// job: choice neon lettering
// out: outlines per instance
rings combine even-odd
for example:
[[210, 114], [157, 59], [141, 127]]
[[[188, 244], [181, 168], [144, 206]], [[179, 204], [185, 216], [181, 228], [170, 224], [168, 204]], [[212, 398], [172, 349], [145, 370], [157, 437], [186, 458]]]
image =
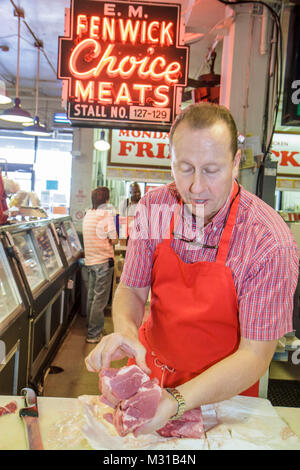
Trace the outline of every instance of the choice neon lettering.
[[[98, 78], [106, 67], [106, 72], [109, 77], [114, 77], [119, 76], [122, 78], [130, 78], [135, 71], [142, 78], [149, 78], [153, 80], [158, 80], [162, 79], [168, 84], [174, 84], [178, 82], [181, 71], [181, 66], [179, 62], [174, 61], [168, 64], [164, 57], [158, 56], [153, 59], [149, 56], [139, 59], [135, 56], [126, 56], [116, 65], [118, 58], [112, 54], [115, 46], [112, 44], [108, 45], [101, 57], [101, 47], [99, 42], [93, 39], [85, 39], [75, 46], [70, 56], [69, 65], [71, 73], [75, 78], [84, 79]], [[98, 64], [94, 67], [85, 71], [80, 71], [77, 66], [78, 58], [84, 56], [84, 52], [89, 53], [90, 58], [95, 59], [100, 57]], [[129, 68], [127, 68], [129, 63]]]

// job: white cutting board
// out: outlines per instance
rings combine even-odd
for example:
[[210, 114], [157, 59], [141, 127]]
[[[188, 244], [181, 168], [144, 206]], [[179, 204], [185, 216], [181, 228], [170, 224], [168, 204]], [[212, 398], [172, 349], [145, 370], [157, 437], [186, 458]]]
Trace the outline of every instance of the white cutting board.
[[[170, 442], [171, 449], [278, 449], [300, 450], [300, 437], [295, 434], [282, 419], [268, 400], [241, 396], [237, 396], [229, 400], [216, 404], [217, 415], [220, 422], [216, 427], [208, 432], [205, 444], [196, 439], [182, 439]], [[91, 449], [92, 447], [86, 439], [83, 430], [86, 426], [85, 414], [79, 399], [46, 397], [38, 397], [41, 434], [45, 449], [59, 450], [64, 449]], [[0, 450], [26, 449], [25, 429], [17, 410], [15, 414], [0, 416]], [[23, 397], [0, 396], [0, 406], [4, 406], [14, 399], [20, 408], [23, 407]], [[300, 416], [300, 409], [294, 409], [294, 413]], [[158, 449], [169, 447], [159, 445]]]
[[[80, 450], [91, 449], [81, 431], [84, 421], [81, 405], [77, 399], [67, 398], [45, 397], [38, 397], [39, 421], [42, 440], [45, 449], [58, 450], [66, 449], [71, 450], [75, 449]], [[0, 450], [27, 450], [27, 445], [25, 428], [17, 410], [15, 414], [5, 415], [0, 417]], [[24, 406], [24, 401], [23, 397], [7, 396], [0, 396], [0, 406], [4, 406], [11, 401], [16, 401], [20, 409]]]

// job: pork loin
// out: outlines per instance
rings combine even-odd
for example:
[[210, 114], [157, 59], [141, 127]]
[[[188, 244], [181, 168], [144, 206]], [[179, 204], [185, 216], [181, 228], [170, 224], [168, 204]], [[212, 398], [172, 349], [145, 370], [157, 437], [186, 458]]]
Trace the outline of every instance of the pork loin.
[[121, 400], [117, 406], [113, 415], [113, 423], [119, 435], [124, 436], [131, 432], [135, 435], [139, 428], [151, 420], [155, 415], [161, 396], [161, 388], [153, 380], [149, 380], [141, 386], [138, 391], [129, 398], [125, 400]]
[[[137, 365], [132, 365], [116, 369], [109, 368], [101, 370], [99, 383], [102, 394], [101, 398], [104, 402], [109, 403], [114, 409], [112, 414], [106, 413], [105, 418], [111, 423], [113, 423], [119, 435], [124, 436], [131, 432], [135, 435], [139, 429], [153, 418], [156, 412], [161, 397], [162, 389], [158, 384], [156, 379], [152, 381]], [[204, 438], [205, 434], [202, 418], [201, 408], [197, 408], [185, 412], [181, 418], [177, 420], [169, 420], [165, 426], [157, 431], [161, 436], [167, 437]]]
[[184, 412], [181, 418], [176, 420], [169, 420], [164, 427], [156, 431], [162, 436], [167, 437], [190, 438], [205, 438], [205, 433], [202, 418], [201, 408], [197, 408]]
[[149, 376], [145, 373], [136, 365], [132, 365], [130, 366], [125, 366], [119, 369], [107, 368], [101, 370], [99, 376], [99, 386], [103, 395], [102, 399], [107, 403], [110, 403], [113, 408], [122, 400], [126, 400], [136, 393], [143, 384], [149, 381]]

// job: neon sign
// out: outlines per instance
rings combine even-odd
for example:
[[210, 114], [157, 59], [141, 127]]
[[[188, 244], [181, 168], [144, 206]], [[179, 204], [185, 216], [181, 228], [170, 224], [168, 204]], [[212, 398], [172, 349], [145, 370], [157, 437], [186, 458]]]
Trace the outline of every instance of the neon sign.
[[113, 127], [118, 122], [118, 128], [148, 128], [168, 130], [180, 106], [182, 87], [186, 87], [188, 63], [188, 47], [182, 44], [180, 22], [180, 4], [114, 2], [110, 3], [100, 0], [72, 0], [70, 14], [70, 36], [59, 38], [58, 77], [68, 83], [67, 99], [68, 103], [68, 116], [74, 125], [84, 125]]

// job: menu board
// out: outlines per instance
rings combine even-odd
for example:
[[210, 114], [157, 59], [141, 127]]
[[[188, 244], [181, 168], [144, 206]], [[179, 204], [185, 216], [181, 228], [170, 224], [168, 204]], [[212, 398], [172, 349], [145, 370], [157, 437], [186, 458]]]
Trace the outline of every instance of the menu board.
[[29, 233], [25, 232], [21, 232], [13, 235], [14, 242], [18, 249], [24, 271], [30, 286], [33, 291], [46, 280], [45, 274], [44, 274], [36, 252], [34, 248], [33, 242], [31, 238]]
[[17, 286], [13, 277], [13, 275], [6, 257], [5, 252], [1, 244], [0, 245], [0, 323], [12, 313], [22, 302]]
[[50, 278], [54, 276], [63, 266], [61, 258], [60, 258], [56, 244], [50, 229], [47, 225], [33, 230], [34, 235], [39, 249], [41, 257], [46, 268], [46, 270]]

